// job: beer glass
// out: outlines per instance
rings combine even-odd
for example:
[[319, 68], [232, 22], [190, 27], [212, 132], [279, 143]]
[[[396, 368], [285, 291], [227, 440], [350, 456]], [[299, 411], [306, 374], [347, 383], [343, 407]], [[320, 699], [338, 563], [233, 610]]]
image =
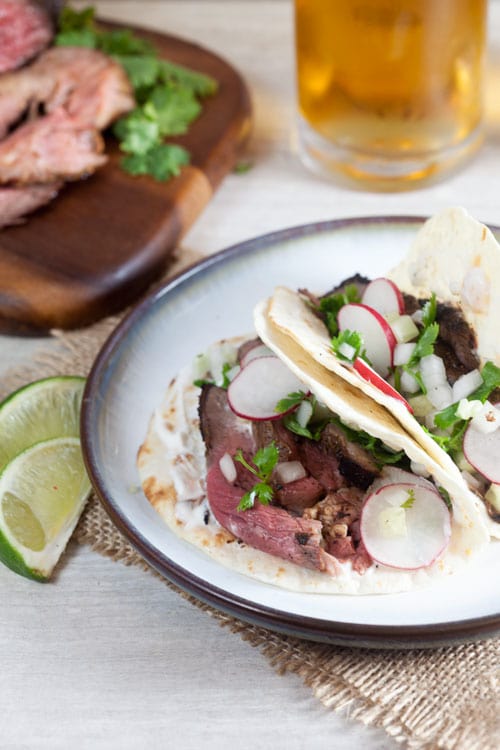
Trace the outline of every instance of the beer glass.
[[341, 175], [377, 189], [401, 189], [441, 175], [457, 166], [476, 150], [481, 141], [482, 85], [487, 6], [486, 0], [295, 0], [295, 20], [300, 154], [305, 164], [325, 175]]

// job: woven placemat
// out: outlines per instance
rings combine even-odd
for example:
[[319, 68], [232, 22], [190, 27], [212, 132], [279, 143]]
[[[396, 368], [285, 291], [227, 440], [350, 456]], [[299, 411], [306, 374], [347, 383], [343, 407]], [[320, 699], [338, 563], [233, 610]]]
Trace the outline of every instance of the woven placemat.
[[[345, 648], [307, 642], [243, 623], [196, 600], [161, 578], [163, 583], [237, 633], [246, 641], [263, 652], [273, 668], [283, 674], [290, 672], [298, 674], [325, 706], [335, 710], [349, 709], [349, 717], [383, 729], [405, 747], [421, 750], [498, 750], [500, 746], [500, 638], [432, 650], [389, 651]], [[9, 373], [0, 383], [0, 399], [16, 387], [41, 377], [60, 374], [86, 375], [100, 347], [119, 321], [120, 317], [110, 317], [86, 329], [71, 333], [51, 332], [59, 342], [58, 352], [41, 349], [33, 361]], [[75, 533], [76, 542], [90, 546], [95, 551], [127, 565], [138, 565], [156, 575], [114, 526], [96, 498], [92, 495]], [[185, 251], [169, 273], [176, 272], [196, 258]]]

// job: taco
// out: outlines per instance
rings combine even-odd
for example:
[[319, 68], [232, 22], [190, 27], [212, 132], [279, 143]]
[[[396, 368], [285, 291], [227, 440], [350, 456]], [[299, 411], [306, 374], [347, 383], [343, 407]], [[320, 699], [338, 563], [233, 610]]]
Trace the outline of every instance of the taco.
[[264, 582], [301, 592], [357, 594], [403, 592], [454, 572], [487, 543], [488, 535], [473, 501], [450, 476], [406, 431], [391, 413], [314, 360], [306, 350], [269, 323], [264, 304], [255, 314], [260, 339], [237, 339], [213, 344], [205, 355], [196, 358], [169, 385], [163, 402], [152, 416], [146, 437], [139, 451], [137, 463], [144, 493], [172, 531], [230, 569]]
[[466, 493], [475, 498], [493, 536], [500, 537], [500, 411], [500, 339], [495, 331], [500, 314], [500, 294], [495, 291], [500, 284], [500, 248], [489, 229], [474, 220], [462, 209], [450, 209], [426, 222], [418, 234], [406, 258], [386, 276], [371, 280], [357, 274], [320, 297], [308, 290], [277, 289], [267, 308], [267, 321], [303, 348], [319, 363], [388, 409], [404, 428]]

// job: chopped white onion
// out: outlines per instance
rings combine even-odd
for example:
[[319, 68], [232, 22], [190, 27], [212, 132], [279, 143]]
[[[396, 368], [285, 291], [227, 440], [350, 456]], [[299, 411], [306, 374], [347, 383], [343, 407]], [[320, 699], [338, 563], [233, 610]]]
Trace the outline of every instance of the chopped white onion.
[[457, 379], [452, 388], [453, 392], [453, 402], [456, 402], [466, 398], [474, 392], [477, 388], [483, 384], [483, 380], [478, 369], [475, 369], [463, 375]]
[[298, 461], [292, 461], [288, 462], [284, 462], [278, 463], [274, 471], [276, 479], [283, 484], [287, 484], [303, 478], [306, 476], [306, 471], [303, 465]]
[[407, 364], [411, 357], [416, 346], [416, 343], [398, 343], [394, 349], [393, 358], [393, 364], [396, 366]]
[[301, 427], [305, 428], [307, 425], [312, 415], [313, 411], [313, 406], [310, 400], [303, 400], [300, 404], [297, 410], [295, 415], [297, 421]]
[[401, 386], [401, 390], [406, 393], [417, 393], [420, 389], [419, 382], [409, 373], [404, 370], [401, 374], [401, 381], [400, 379]]
[[500, 425], [500, 411], [487, 400], [483, 405], [481, 411], [472, 418], [471, 424], [481, 432], [484, 434], [489, 434], [495, 432]]
[[469, 400], [466, 398], [462, 398], [459, 402], [458, 406], [456, 410], [456, 415], [462, 419], [467, 420], [472, 418], [476, 416], [482, 412], [483, 408], [483, 403], [478, 400]]
[[226, 452], [219, 461], [219, 466], [222, 473], [224, 477], [229, 483], [233, 483], [237, 477], [237, 473], [235, 465], [233, 460], [230, 454]]
[[410, 341], [418, 336], [419, 330], [409, 315], [401, 315], [394, 321], [390, 325], [398, 343], [405, 343]]
[[412, 320], [416, 323], [418, 324], [422, 324], [423, 322], [423, 310], [421, 309], [417, 309], [411, 316]]
[[419, 366], [420, 371], [426, 390], [442, 384], [447, 384], [447, 379], [443, 359], [436, 355], [432, 354], [421, 358]]
[[344, 357], [348, 360], [352, 361], [356, 354], [356, 349], [347, 342], [342, 342], [338, 347], [338, 352]]
[[427, 394], [427, 398], [436, 409], [440, 410], [445, 408], [453, 403], [452, 387], [446, 382], [445, 383], [441, 383], [432, 387], [428, 387]]

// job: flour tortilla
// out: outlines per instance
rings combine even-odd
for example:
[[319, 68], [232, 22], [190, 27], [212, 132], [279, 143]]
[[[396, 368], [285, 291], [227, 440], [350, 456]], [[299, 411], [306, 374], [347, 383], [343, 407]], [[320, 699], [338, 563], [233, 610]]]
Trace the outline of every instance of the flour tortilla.
[[[500, 319], [500, 248], [489, 230], [469, 216], [463, 209], [455, 208], [443, 212], [427, 222], [419, 232], [406, 258], [389, 275], [402, 290], [418, 297], [429, 297], [434, 290], [438, 299], [460, 305], [468, 322], [477, 333], [479, 345], [478, 352], [482, 360], [491, 359], [498, 364], [500, 360], [500, 338], [495, 331]], [[314, 314], [300, 294], [285, 287], [278, 287], [269, 302], [267, 314], [269, 323], [303, 347], [316, 361], [387, 409], [404, 428], [447, 473], [452, 481], [462, 487], [462, 494], [468, 494], [476, 504], [492, 536], [500, 537], [500, 525], [489, 518], [483, 502], [471, 492], [454, 461], [419, 424], [402, 402], [384, 393], [338, 359], [331, 349], [329, 332], [321, 320]], [[480, 289], [486, 290], [486, 298], [481, 302]]]
[[[449, 477], [401, 427], [391, 415], [333, 374], [321, 367], [306, 353], [277, 331], [270, 329], [263, 309], [257, 318], [258, 332], [266, 343], [271, 346], [303, 382], [348, 425], [371, 433], [396, 450], [404, 448], [411, 459], [423, 464], [431, 471], [437, 483], [447, 489], [454, 501], [451, 542], [445, 554], [433, 566], [417, 571], [398, 570], [375, 564], [363, 575], [354, 572], [350, 563], [339, 563], [339, 575], [334, 578], [327, 574], [305, 568], [252, 548], [241, 542], [217, 524], [209, 510], [205, 487], [206, 465], [204, 455], [205, 449], [199, 429], [198, 408], [199, 389], [191, 383], [199, 375], [193, 366], [186, 367], [168, 387], [164, 401], [151, 419], [146, 438], [138, 453], [137, 465], [145, 494], [170, 529], [177, 535], [199, 549], [224, 566], [260, 581], [298, 592], [353, 594], [391, 593], [410, 590], [453, 573], [486, 544], [488, 535], [472, 504], [460, 495], [460, 490]], [[233, 351], [235, 359], [239, 341], [235, 341]], [[225, 340], [224, 345], [227, 358], [228, 344]]]

